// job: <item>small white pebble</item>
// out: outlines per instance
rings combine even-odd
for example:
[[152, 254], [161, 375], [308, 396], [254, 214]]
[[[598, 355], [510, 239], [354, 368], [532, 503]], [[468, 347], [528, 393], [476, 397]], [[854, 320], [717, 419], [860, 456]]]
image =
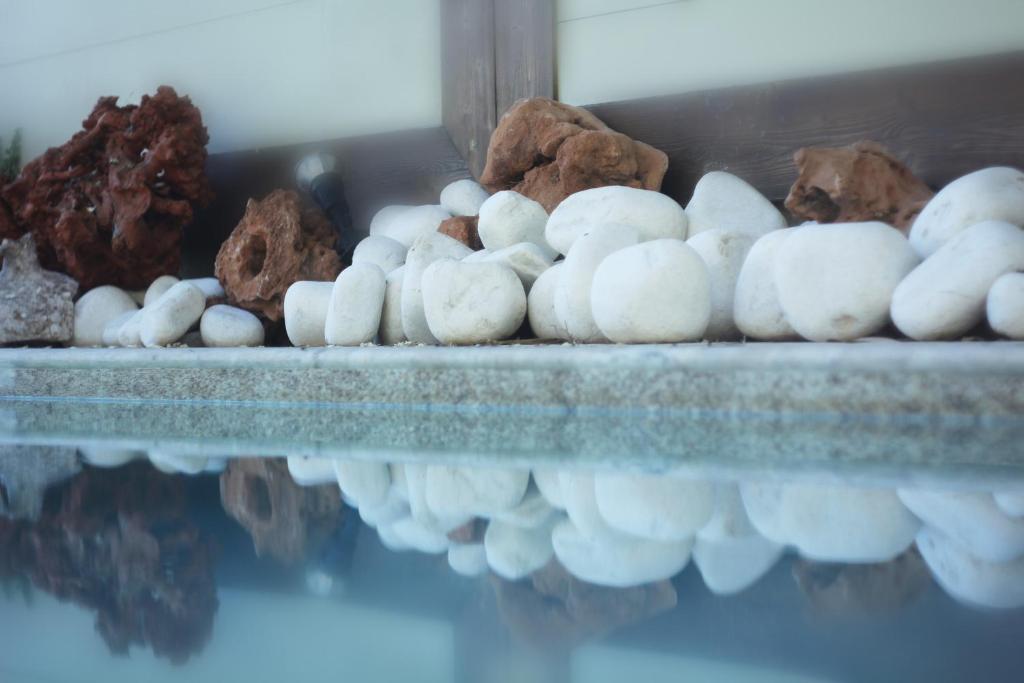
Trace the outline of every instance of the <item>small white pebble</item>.
[[480, 208], [478, 231], [481, 242], [487, 250], [496, 251], [523, 242], [534, 243], [552, 261], [558, 252], [549, 245], [544, 235], [548, 216], [542, 205], [531, 199], [513, 191], [500, 191], [488, 198]]
[[222, 304], [209, 307], [203, 314], [200, 321], [200, 333], [204, 345], [208, 347], [227, 347], [262, 346], [265, 334], [263, 325], [255, 315], [242, 309]]
[[145, 347], [165, 346], [181, 339], [195, 323], [199, 321], [205, 309], [206, 298], [202, 290], [190, 283], [182, 281], [175, 284], [155, 301], [144, 307], [140, 328], [140, 340]]
[[400, 242], [389, 237], [381, 235], [371, 235], [358, 242], [352, 256], [352, 263], [369, 263], [377, 265], [386, 275], [404, 264], [408, 248]]
[[990, 327], [997, 333], [1008, 338], [1018, 340], [1024, 340], [1024, 273], [1016, 272], [1005, 274], [998, 278], [992, 286], [987, 296], [986, 307], [986, 314]]
[[386, 283], [384, 270], [371, 263], [354, 263], [339, 274], [333, 286], [325, 322], [325, 340], [328, 345], [354, 346], [373, 341], [380, 326]]
[[179, 282], [179, 278], [172, 275], [164, 275], [155, 279], [146, 290], [143, 300], [143, 306], [148, 305], [154, 302], [162, 296], [166, 291]]
[[283, 304], [286, 333], [293, 346], [326, 346], [325, 325], [334, 282], [299, 281], [292, 284], [286, 292]]
[[481, 212], [481, 206], [488, 198], [489, 194], [481, 185], [471, 179], [462, 179], [453, 182], [444, 187], [440, 194], [440, 205], [453, 216], [474, 216]]
[[82, 295], [74, 305], [74, 328], [72, 345], [82, 347], [103, 345], [103, 330], [109, 322], [124, 313], [138, 310], [135, 302], [123, 289], [107, 285], [95, 288]]
[[385, 345], [392, 345], [399, 344], [407, 340], [402, 323], [402, 309], [401, 305], [405, 268], [404, 264], [387, 274], [385, 281], [385, 294], [382, 308], [379, 332], [380, 342]]

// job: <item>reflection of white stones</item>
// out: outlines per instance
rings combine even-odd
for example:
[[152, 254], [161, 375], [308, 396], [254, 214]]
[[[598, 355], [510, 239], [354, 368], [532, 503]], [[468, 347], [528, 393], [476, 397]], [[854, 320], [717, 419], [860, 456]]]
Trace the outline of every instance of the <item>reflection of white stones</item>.
[[595, 584], [614, 587], [627, 587], [670, 578], [683, 569], [689, 560], [692, 540], [669, 542], [646, 540], [615, 532], [605, 533], [591, 533], [580, 530], [570, 520], [559, 522], [552, 532], [552, 542], [556, 556], [564, 567], [578, 578]]
[[917, 546], [936, 580], [948, 593], [965, 602], [992, 608], [1010, 608], [1024, 606], [1024, 557], [1002, 563], [988, 562], [973, 555], [956, 541], [929, 527], [924, 527], [917, 537]]
[[[606, 587], [629, 587], [671, 578], [684, 569], [691, 557], [708, 590], [717, 595], [731, 595], [753, 586], [774, 567], [787, 548], [817, 562], [876, 563], [892, 561], [915, 542], [939, 584], [953, 597], [970, 604], [1000, 608], [1024, 606], [1024, 488], [1009, 488], [995, 494], [882, 489], [818, 483], [715, 483], [678, 476], [546, 468], [524, 469], [332, 460], [290, 456], [289, 471], [300, 485], [319, 485], [337, 480], [343, 497], [390, 550], [445, 554], [453, 573], [473, 578], [489, 572], [508, 580], [520, 580], [543, 568], [554, 558], [577, 579]], [[212, 471], [218, 461], [156, 454], [153, 463], [174, 472]]]
[[795, 546], [802, 555], [814, 560], [841, 562], [882, 562], [890, 560], [905, 550], [912, 542], [921, 523], [903, 506], [894, 491], [830, 485], [804, 484], [786, 484], [773, 491], [771, 486], [743, 487], [744, 502], [752, 523], [766, 536], [776, 542]]
[[678, 541], [690, 538], [711, 518], [714, 502], [714, 490], [711, 483], [661, 475], [599, 473], [594, 476], [595, 495], [597, 506], [604, 520], [615, 529], [638, 537], [662, 541]]
[[948, 492], [902, 489], [898, 495], [910, 510], [930, 526], [935, 528], [976, 557], [993, 562], [1005, 562], [1024, 555], [1024, 519], [1011, 518], [997, 505], [992, 495], [986, 493]]

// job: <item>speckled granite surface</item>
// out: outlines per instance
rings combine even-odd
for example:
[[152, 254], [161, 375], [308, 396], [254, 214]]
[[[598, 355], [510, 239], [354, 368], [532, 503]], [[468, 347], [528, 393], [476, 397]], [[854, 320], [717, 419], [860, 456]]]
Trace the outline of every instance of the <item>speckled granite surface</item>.
[[906, 477], [1019, 477], [1024, 468], [1024, 342], [907, 343], [882, 341], [852, 344], [745, 344], [654, 346], [502, 346], [474, 348], [368, 347], [349, 349], [0, 349], [0, 441], [23, 443], [111, 443], [216, 455], [318, 455], [467, 461], [566, 462], [664, 469], [685, 464], [703, 470], [858, 472]]

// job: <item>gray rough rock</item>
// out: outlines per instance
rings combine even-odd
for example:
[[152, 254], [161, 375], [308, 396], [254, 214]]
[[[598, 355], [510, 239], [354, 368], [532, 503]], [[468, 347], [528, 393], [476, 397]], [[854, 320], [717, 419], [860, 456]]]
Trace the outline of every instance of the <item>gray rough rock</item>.
[[5, 239], [0, 245], [0, 257], [4, 261], [0, 274], [0, 344], [35, 341], [60, 343], [70, 341], [73, 335], [74, 309], [73, 298], [78, 289], [78, 283], [67, 275], [45, 270], [39, 265], [35, 243], [30, 233], [17, 240]]

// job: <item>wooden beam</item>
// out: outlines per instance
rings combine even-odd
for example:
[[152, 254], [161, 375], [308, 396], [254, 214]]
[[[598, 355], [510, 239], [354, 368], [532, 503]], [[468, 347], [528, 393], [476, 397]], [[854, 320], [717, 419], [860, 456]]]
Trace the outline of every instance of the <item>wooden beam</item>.
[[744, 178], [774, 201], [784, 198], [797, 175], [791, 155], [802, 146], [841, 146], [863, 139], [879, 141], [914, 170], [927, 183], [937, 188], [968, 172], [991, 165], [1024, 166], [1024, 51], [1011, 54], [711, 91], [666, 97], [599, 104], [587, 107], [612, 128], [667, 152], [671, 163], [662, 190], [685, 205], [699, 176], [712, 169], [728, 170]]
[[496, 110], [498, 119], [518, 99], [538, 96], [555, 97], [555, 0], [497, 0], [495, 4], [495, 26]]
[[469, 169], [478, 178], [485, 164], [487, 147], [496, 123], [495, 83], [494, 18], [493, 0], [441, 0], [442, 48], [442, 107], [443, 123], [453, 143], [465, 160]]

